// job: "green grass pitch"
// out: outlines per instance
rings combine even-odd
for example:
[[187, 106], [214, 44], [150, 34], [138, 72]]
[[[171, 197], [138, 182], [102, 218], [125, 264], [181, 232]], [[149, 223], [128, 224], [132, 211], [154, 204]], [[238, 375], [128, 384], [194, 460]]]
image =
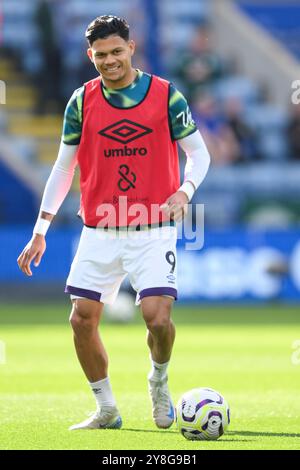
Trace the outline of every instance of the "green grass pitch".
[[0, 366], [0, 449], [50, 449], [147, 450], [274, 449], [300, 449], [300, 373], [299, 354], [293, 347], [294, 342], [300, 339], [300, 312], [298, 307], [271, 306], [263, 307], [177, 307], [173, 317], [177, 326], [177, 336], [169, 372], [169, 380], [174, 401], [191, 388], [206, 386], [219, 390], [230, 403], [232, 421], [227, 433], [215, 442], [187, 441], [177, 431], [175, 425], [167, 430], [158, 430], [152, 421], [146, 378], [149, 368], [149, 358], [145, 340], [146, 330], [140, 317], [131, 325], [116, 325], [104, 321], [101, 330], [110, 358], [110, 375], [114, 391], [123, 419], [123, 428], [119, 430], [108, 430], [68, 432], [68, 426], [84, 419], [89, 411], [94, 411], [94, 400], [75, 356], [68, 320], [70, 305], [2, 305], [0, 316], [0, 340], [6, 345], [6, 362]]

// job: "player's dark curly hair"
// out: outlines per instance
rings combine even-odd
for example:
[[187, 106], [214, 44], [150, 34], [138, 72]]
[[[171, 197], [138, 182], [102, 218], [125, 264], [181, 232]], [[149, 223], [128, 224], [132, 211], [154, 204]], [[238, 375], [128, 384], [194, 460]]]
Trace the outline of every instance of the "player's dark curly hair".
[[112, 35], [117, 35], [127, 41], [129, 40], [129, 26], [125, 19], [116, 16], [108, 15], [104, 15], [96, 18], [90, 23], [86, 31], [85, 36], [90, 46], [92, 46], [93, 42], [98, 39], [104, 39]]

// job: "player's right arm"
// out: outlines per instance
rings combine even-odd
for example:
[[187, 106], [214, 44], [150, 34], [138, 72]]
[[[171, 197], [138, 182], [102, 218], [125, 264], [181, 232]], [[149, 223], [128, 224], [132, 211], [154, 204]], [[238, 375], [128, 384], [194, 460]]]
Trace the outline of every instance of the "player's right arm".
[[65, 112], [63, 136], [60, 146], [58, 156], [47, 182], [45, 188], [38, 217], [34, 228], [32, 237], [19, 256], [17, 260], [19, 266], [23, 273], [28, 276], [32, 276], [32, 272], [30, 266], [32, 261], [34, 261], [34, 266], [38, 266], [46, 249], [46, 243], [45, 236], [52, 221], [68, 193], [71, 187], [77, 162], [76, 156], [81, 134], [81, 128], [82, 122], [80, 105], [83, 94], [78, 93], [81, 89], [75, 91], [68, 104]]
[[60, 146], [58, 157], [49, 177], [45, 188], [39, 213], [36, 223], [34, 227], [32, 237], [19, 256], [17, 261], [20, 268], [25, 275], [32, 276], [32, 272], [30, 266], [31, 262], [34, 261], [34, 266], [38, 266], [45, 251], [46, 247], [45, 237], [48, 229], [52, 221], [68, 193], [72, 184], [75, 168], [77, 163], [76, 156], [78, 145], [69, 146], [62, 142]]

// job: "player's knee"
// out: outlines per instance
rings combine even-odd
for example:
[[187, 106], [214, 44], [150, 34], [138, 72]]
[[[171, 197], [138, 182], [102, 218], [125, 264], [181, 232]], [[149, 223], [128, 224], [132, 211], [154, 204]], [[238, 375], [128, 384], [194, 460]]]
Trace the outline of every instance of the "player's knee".
[[170, 315], [171, 317], [171, 312], [169, 307], [163, 305], [155, 308], [148, 308], [143, 311], [143, 316], [146, 323], [147, 327], [150, 331], [154, 333], [158, 333], [170, 327], [171, 320]]
[[90, 333], [95, 330], [94, 329], [94, 324], [90, 319], [82, 317], [82, 316], [75, 312], [71, 314], [70, 319], [70, 323], [74, 332], [78, 334], [86, 334]]
[[82, 334], [89, 334], [93, 332], [98, 326], [98, 318], [94, 315], [92, 311], [82, 306], [74, 304], [70, 317], [70, 323], [75, 333]]

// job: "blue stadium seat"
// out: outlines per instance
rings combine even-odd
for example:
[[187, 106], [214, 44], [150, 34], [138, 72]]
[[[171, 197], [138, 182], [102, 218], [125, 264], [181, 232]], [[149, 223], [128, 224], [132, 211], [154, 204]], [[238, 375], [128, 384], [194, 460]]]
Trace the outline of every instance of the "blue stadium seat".
[[270, 160], [281, 161], [286, 159], [287, 149], [285, 138], [285, 132], [287, 120], [287, 115], [282, 109], [270, 104], [259, 104], [248, 108], [245, 118], [250, 126], [256, 131], [258, 138], [258, 144], [260, 152], [264, 157]]
[[298, 1], [287, 2], [283, 0], [254, 2], [247, 0], [237, 0], [237, 3], [244, 12], [254, 21], [267, 30], [275, 39], [280, 41], [284, 47], [288, 48], [290, 52], [300, 59], [300, 5]]
[[258, 100], [259, 92], [258, 88], [254, 82], [248, 78], [241, 75], [236, 75], [234, 76], [229, 76], [228, 78], [222, 79], [216, 87], [215, 90], [216, 97], [221, 101], [227, 98], [236, 97], [240, 99], [246, 106], [253, 104]]

